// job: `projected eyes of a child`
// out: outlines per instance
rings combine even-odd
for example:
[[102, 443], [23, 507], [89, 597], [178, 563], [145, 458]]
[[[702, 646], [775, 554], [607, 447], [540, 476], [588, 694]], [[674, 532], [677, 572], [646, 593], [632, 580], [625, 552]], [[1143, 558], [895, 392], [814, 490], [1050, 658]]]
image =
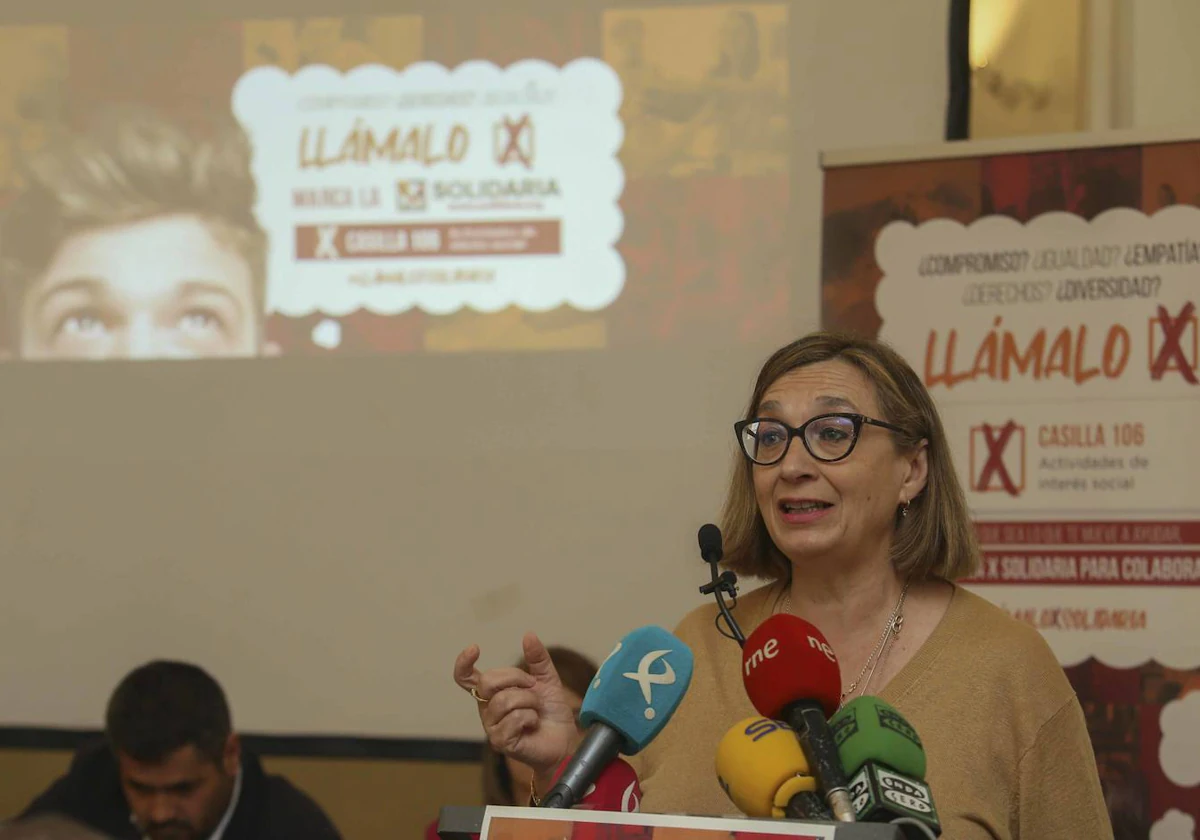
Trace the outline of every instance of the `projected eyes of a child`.
[[83, 338], [100, 336], [106, 331], [107, 326], [100, 314], [94, 311], [80, 311], [82, 312], [71, 313], [61, 318], [59, 323], [55, 330], [56, 334], [65, 334]]
[[[100, 308], [89, 307], [71, 310], [61, 316], [53, 330], [54, 335], [61, 339], [78, 341], [101, 340], [124, 329], [126, 318], [119, 313], [106, 312]], [[187, 308], [176, 316], [169, 316], [163, 319], [165, 329], [178, 331], [184, 338], [203, 339], [219, 338], [228, 332], [226, 319], [216, 310], [205, 307]]]
[[182, 329], [192, 332], [223, 332], [226, 326], [223, 318], [216, 311], [209, 309], [190, 309], [181, 316], [179, 324]]

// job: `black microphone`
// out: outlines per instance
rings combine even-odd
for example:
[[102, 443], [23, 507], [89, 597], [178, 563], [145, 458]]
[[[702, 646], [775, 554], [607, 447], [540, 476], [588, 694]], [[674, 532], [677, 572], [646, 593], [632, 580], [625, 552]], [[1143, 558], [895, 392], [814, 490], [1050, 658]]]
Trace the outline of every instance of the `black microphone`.
[[700, 594], [711, 595], [715, 597], [721, 616], [725, 621], [729, 631], [721, 630], [719, 620], [717, 626], [720, 633], [744, 646], [745, 636], [734, 618], [723, 596], [728, 595], [733, 599], [736, 607], [737, 587], [737, 578], [735, 573], [729, 570], [718, 573], [718, 565], [723, 557], [722, 536], [719, 528], [715, 524], [707, 523], [698, 530], [698, 542], [702, 558], [710, 566], [711, 582], [699, 588]]
[[714, 564], [720, 562], [723, 556], [722, 535], [718, 526], [708, 522], [698, 530], [698, 541], [702, 558], [707, 563]]

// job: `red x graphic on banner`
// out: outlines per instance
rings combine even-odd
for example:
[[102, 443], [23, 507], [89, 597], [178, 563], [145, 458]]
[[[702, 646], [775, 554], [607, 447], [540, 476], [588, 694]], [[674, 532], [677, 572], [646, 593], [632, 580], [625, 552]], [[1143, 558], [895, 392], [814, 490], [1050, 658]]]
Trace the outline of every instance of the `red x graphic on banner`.
[[1182, 338], [1184, 329], [1191, 320], [1195, 309], [1194, 302], [1188, 302], [1176, 318], [1172, 318], [1163, 305], [1157, 306], [1157, 320], [1163, 331], [1163, 343], [1150, 368], [1151, 379], [1156, 381], [1162, 379], [1169, 366], [1179, 371], [1186, 381], [1194, 385], [1199, 384], [1195, 370], [1187, 359], [1182, 347]]
[[997, 478], [1005, 492], [1015, 497], [1020, 492], [1014, 483], [1003, 461], [1003, 454], [1018, 426], [1010, 419], [1005, 425], [997, 429], [988, 424], [983, 424], [982, 431], [988, 452], [988, 457], [982, 469], [975, 489], [982, 492], [989, 490], [993, 477]]
[[[498, 164], [502, 166], [514, 160], [522, 164], [527, 168], [533, 168], [533, 127], [530, 115], [525, 113], [519, 120], [512, 120], [505, 115], [497, 126], [497, 138], [498, 142], [496, 159]], [[501, 129], [505, 134], [505, 139], [501, 142], [499, 136]], [[498, 143], [503, 142], [503, 149]]]

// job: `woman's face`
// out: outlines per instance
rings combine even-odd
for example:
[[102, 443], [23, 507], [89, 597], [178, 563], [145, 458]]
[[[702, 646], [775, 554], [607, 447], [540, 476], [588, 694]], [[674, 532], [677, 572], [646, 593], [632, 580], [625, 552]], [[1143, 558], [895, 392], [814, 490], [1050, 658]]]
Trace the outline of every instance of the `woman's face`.
[[[757, 504], [773, 542], [791, 562], [833, 561], [841, 565], [887, 559], [897, 508], [922, 490], [926, 475], [926, 451], [924, 445], [915, 453], [902, 453], [896, 447], [890, 430], [864, 424], [855, 447], [847, 458], [830, 464], [813, 458], [798, 437], [793, 439], [782, 462], [769, 466], [753, 465], [753, 481]], [[873, 385], [855, 366], [836, 359], [799, 368], [780, 377], [764, 394], [755, 416], [780, 420], [795, 428], [814, 416], [839, 412], [855, 413], [883, 421]]]
[[[523, 804], [527, 801], [533, 774], [532, 769], [525, 765], [505, 756], [504, 760], [512, 780], [512, 788], [515, 802], [519, 805]], [[582, 705], [582, 697], [567, 688], [566, 693], [567, 699], [577, 719]], [[575, 749], [583, 733], [579, 732], [575, 741], [571, 747], [571, 752]]]

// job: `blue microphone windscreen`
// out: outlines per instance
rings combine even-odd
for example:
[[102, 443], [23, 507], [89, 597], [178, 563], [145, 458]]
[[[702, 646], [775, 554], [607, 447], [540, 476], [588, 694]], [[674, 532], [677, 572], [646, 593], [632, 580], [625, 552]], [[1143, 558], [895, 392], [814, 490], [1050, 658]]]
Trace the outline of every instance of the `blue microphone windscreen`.
[[623, 754], [633, 755], [645, 747], [664, 727], [679, 705], [689, 685], [693, 670], [693, 654], [687, 646], [672, 634], [660, 627], [648, 626], [630, 632], [601, 665], [583, 700], [579, 722], [586, 728], [599, 721], [609, 725], [624, 737]]

